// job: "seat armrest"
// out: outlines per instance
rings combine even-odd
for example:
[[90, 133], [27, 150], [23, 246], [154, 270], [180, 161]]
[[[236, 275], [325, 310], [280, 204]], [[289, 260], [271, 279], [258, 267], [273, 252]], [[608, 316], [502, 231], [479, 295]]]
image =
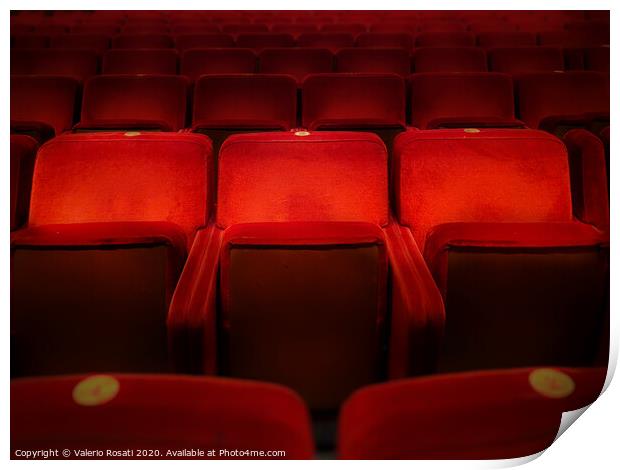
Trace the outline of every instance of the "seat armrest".
[[430, 373], [434, 370], [444, 329], [445, 313], [442, 297], [438, 290], [409, 229], [392, 221], [385, 229], [392, 277], [392, 294], [391, 331], [388, 372], [390, 379]]

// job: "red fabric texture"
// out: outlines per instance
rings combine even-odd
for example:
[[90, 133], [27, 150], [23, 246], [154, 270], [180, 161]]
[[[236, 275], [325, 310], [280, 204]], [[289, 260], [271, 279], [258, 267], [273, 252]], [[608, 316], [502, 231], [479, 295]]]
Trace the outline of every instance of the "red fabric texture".
[[435, 226], [450, 222], [569, 222], [572, 218], [569, 166], [565, 147], [560, 140], [546, 133], [528, 130], [482, 130], [472, 133], [461, 130], [442, 130], [438, 131], [411, 131], [398, 135], [394, 145], [394, 186], [397, 215], [401, 224], [409, 226], [420, 249], [424, 251], [428, 233]]
[[423, 32], [416, 37], [415, 46], [418, 47], [462, 47], [475, 46], [475, 42], [476, 40], [474, 34], [470, 32], [458, 31], [454, 31], [450, 32]]
[[318, 26], [313, 24], [302, 24], [280, 23], [272, 24], [271, 31], [275, 32], [292, 34], [293, 36], [297, 37], [301, 34], [306, 33], [318, 32]]
[[208, 219], [212, 203], [213, 169], [211, 146], [207, 138], [200, 135], [155, 133], [127, 136], [121, 133], [98, 133], [94, 134], [67, 134], [50, 141], [40, 149], [34, 172], [29, 225], [68, 224], [99, 222], [169, 222], [178, 225], [190, 242], [196, 229], [205, 225]]
[[36, 152], [38, 145], [34, 139], [25, 135], [11, 135], [10, 140], [10, 229], [13, 230], [24, 224], [27, 220], [32, 182], [32, 177]]
[[49, 36], [46, 34], [38, 34], [29, 33], [25, 34], [17, 34], [11, 35], [11, 48], [15, 49], [47, 48], [49, 45]]
[[72, 128], [79, 87], [78, 81], [70, 77], [50, 76], [24, 76], [12, 75], [10, 87], [11, 107], [10, 106], [11, 127], [23, 132], [30, 129], [35, 130], [41, 126], [48, 126], [53, 128], [54, 134], [58, 135]]
[[573, 379], [576, 389], [566, 398], [549, 398], [536, 391], [529, 382], [530, 375], [535, 369], [529, 368], [440, 375], [399, 381], [367, 387], [357, 392], [346, 402], [341, 411], [339, 426], [339, 457], [347, 459], [491, 459], [523, 457], [543, 450], [551, 445], [558, 431], [562, 412], [581, 408], [593, 402], [601, 392], [606, 376], [606, 369], [557, 369]]
[[237, 34], [244, 33], [268, 33], [268, 27], [263, 24], [226, 24], [222, 26], [222, 31], [225, 33]]
[[494, 32], [480, 32], [477, 36], [477, 42], [478, 46], [491, 48], [502, 47], [512, 47], [533, 46], [537, 46], [537, 38], [535, 33], [522, 31], [517, 32], [515, 31], [496, 31]]
[[321, 26], [320, 30], [323, 32], [328, 32], [349, 33], [355, 35], [366, 32], [366, 27], [364, 24], [354, 23], [341, 23], [335, 24], [325, 24]]
[[260, 51], [266, 48], [281, 47], [293, 47], [295, 44], [295, 39], [291, 34], [285, 33], [245, 33], [243, 34], [239, 34], [236, 39], [236, 45], [239, 47], [248, 48], [256, 51]]
[[54, 36], [50, 38], [50, 48], [73, 49], [88, 49], [97, 51], [101, 53], [108, 49], [110, 42], [110, 37], [106, 34], [95, 34], [92, 30], [87, 30], [87, 32], [82, 34], [74, 33]]
[[562, 50], [556, 47], [535, 46], [533, 47], [505, 47], [488, 50], [489, 66], [492, 71], [516, 74], [540, 72], [551, 72], [564, 70], [564, 58]]
[[295, 221], [361, 221], [384, 225], [388, 222], [387, 158], [385, 146], [376, 135], [365, 133], [335, 132], [311, 132], [310, 135], [298, 136], [293, 133], [268, 133], [237, 135], [230, 137], [220, 148], [219, 163], [217, 223], [223, 229], [237, 223]]
[[234, 38], [230, 34], [210, 33], [195, 34], [188, 33], [184, 34], [179, 34], [175, 36], [175, 46], [180, 53], [181, 53], [189, 49], [200, 48], [230, 48], [235, 46]]
[[576, 216], [582, 221], [593, 225], [604, 231], [609, 231], [609, 199], [607, 182], [608, 180], [605, 157], [605, 149], [602, 141], [596, 136], [590, 132], [582, 129], [574, 129], [565, 134], [564, 141], [567, 147], [570, 159], [571, 177], [571, 189], [573, 197], [573, 210]]
[[230, 75], [204, 76], [197, 80], [194, 93], [193, 128], [200, 129], [217, 128], [215, 129], [238, 128], [273, 129], [288, 130], [296, 125], [297, 86], [296, 81], [291, 77], [283, 75], [265, 75], [237, 74]]
[[520, 127], [514, 115], [513, 81], [509, 75], [489, 72], [477, 73], [470, 73], [420, 73], [410, 76], [411, 92], [411, 112], [410, 121], [413, 126], [423, 129], [430, 129], [440, 127]]
[[301, 459], [312, 458], [314, 449], [311, 435], [309, 414], [301, 399], [293, 392], [281, 386], [251, 381], [184, 376], [126, 375], [121, 374], [111, 376], [120, 384], [116, 396], [109, 401], [98, 406], [80, 406], [72, 398], [76, 385], [89, 376], [73, 376], [14, 380], [11, 385], [11, 445], [13, 450], [24, 449], [54, 448], [76, 450], [84, 448], [95, 449], [161, 449], [163, 459], [167, 449], [178, 450], [192, 448], [201, 449], [284, 450], [288, 459]]
[[317, 73], [325, 73], [332, 72], [334, 59], [333, 55], [329, 49], [321, 48], [288, 48], [268, 48], [263, 50], [259, 56], [259, 72], [270, 74], [284, 74], [293, 76], [299, 84], [304, 80], [307, 75]]
[[406, 33], [390, 32], [370, 32], [359, 34], [356, 39], [356, 46], [360, 47], [389, 48], [401, 48], [410, 51], [413, 49], [413, 39], [412, 35]]
[[337, 33], [319, 32], [317, 33], [304, 33], [299, 35], [297, 39], [297, 43], [299, 47], [327, 48], [334, 52], [341, 48], [348, 47], [353, 47], [355, 42], [353, 35], [348, 33]]
[[176, 51], [172, 49], [117, 49], [108, 51], [103, 57], [102, 68], [102, 74], [164, 74], [175, 75], [177, 71], [178, 55]]
[[193, 81], [197, 80], [201, 75], [212, 74], [221, 74], [254, 73], [256, 69], [256, 63], [257, 59], [255, 53], [249, 49], [237, 48], [208, 48], [203, 49], [197, 48], [186, 50], [181, 57], [181, 64], [180, 73], [188, 77]]
[[77, 129], [154, 129], [164, 131], [176, 131], [184, 127], [186, 114], [188, 86], [188, 80], [183, 76], [160, 75], [101, 75], [90, 79], [85, 83], [82, 104], [81, 119]]
[[337, 52], [335, 56], [336, 71], [347, 73], [383, 73], [396, 74], [404, 77], [410, 74], [410, 60], [409, 53], [406, 49], [400, 48], [371, 48], [357, 47], [355, 48], [344, 48]]
[[436, 20], [430, 19], [430, 20], [423, 22], [419, 24], [419, 31], [425, 33], [423, 32], [443, 33], [462, 32], [466, 30], [466, 25], [461, 22], [457, 21], [452, 21], [440, 19]]
[[403, 78], [393, 74], [318, 74], [308, 76], [302, 85], [302, 125], [310, 130], [324, 129], [400, 127], [405, 128], [405, 86]]
[[134, 34], [118, 34], [112, 38], [112, 48], [121, 49], [156, 48], [154, 49], [167, 48], [171, 48], [174, 44], [171, 36], [164, 34], [144, 34], [136, 33]]
[[585, 49], [585, 69], [588, 70], [597, 71], [606, 73], [610, 73], [610, 48], [606, 46], [601, 47], [597, 47], [589, 48]]
[[11, 55], [11, 75], [56, 75], [72, 77], [82, 81], [92, 76], [97, 74], [98, 66], [98, 61], [97, 52], [92, 50], [50, 49], [30, 49], [20, 51]]
[[563, 47], [592, 47], [596, 46], [609, 45], [610, 40], [609, 33], [609, 26], [602, 28], [597, 31], [543, 31], [538, 34], [539, 45], [545, 45]]
[[599, 72], [583, 71], [572, 71], [574, 72], [529, 74], [519, 77], [516, 81], [519, 104], [520, 115], [523, 121], [531, 128], [543, 128], [551, 130], [556, 125], [568, 121], [577, 121], [586, 123], [595, 118], [609, 118], [610, 99], [609, 94], [609, 78]]
[[414, 68], [414, 72], [486, 72], [487, 66], [485, 52], [481, 48], [469, 47], [422, 47], [415, 50], [413, 58]]

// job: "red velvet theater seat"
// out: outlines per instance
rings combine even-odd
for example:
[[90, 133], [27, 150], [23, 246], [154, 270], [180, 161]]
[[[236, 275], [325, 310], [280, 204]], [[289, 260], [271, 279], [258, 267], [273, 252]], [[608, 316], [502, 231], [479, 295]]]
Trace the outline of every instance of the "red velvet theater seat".
[[170, 31], [172, 35], [181, 34], [190, 34], [213, 33], [218, 33], [222, 31], [219, 25], [205, 22], [193, 22], [175, 23], [170, 26]]
[[579, 127], [588, 128], [596, 132], [608, 125], [610, 100], [609, 89], [609, 76], [598, 72], [584, 71], [573, 71], [562, 73], [550, 73], [530, 74], [517, 78], [516, 85], [520, 118], [530, 127], [542, 129], [560, 135], [570, 128]]
[[114, 49], [109, 51], [104, 55], [102, 65], [102, 74], [168, 74], [175, 75], [177, 71], [178, 55], [176, 51], [172, 49]]
[[552, 444], [558, 432], [563, 412], [581, 408], [593, 402], [601, 392], [607, 371], [603, 368], [561, 369], [540, 368], [503, 370], [434, 376], [371, 386], [358, 391], [346, 402], [341, 411], [339, 427], [339, 457], [345, 459], [503, 459], [523, 457], [543, 451]]
[[537, 38], [535, 33], [523, 31], [515, 32], [482, 32], [477, 35], [477, 46], [485, 48], [508, 47], [520, 47], [537, 46]]
[[11, 54], [11, 75], [57, 75], [74, 77], [79, 80], [84, 80], [98, 73], [98, 59], [97, 52], [93, 50], [49, 49], [28, 49], [22, 50], [17, 54]]
[[[345, 397], [357, 387], [388, 376], [399, 377], [411, 372], [428, 370], [428, 360], [436, 324], [442, 323], [443, 311], [439, 295], [418, 252], [412, 252], [389, 219], [387, 153], [379, 137], [369, 133], [332, 132], [236, 134], [223, 143], [219, 156], [218, 207], [215, 226], [200, 233], [173, 298], [169, 319], [179, 357], [194, 358], [192, 370], [282, 383], [298, 391], [314, 411], [334, 411]], [[389, 359], [383, 354], [389, 318], [392, 331]]]
[[416, 47], [468, 47], [475, 46], [476, 40], [474, 34], [467, 32], [428, 32], [417, 35], [415, 43]]
[[166, 323], [167, 307], [196, 230], [207, 223], [212, 201], [212, 158], [210, 142], [203, 136], [189, 134], [132, 132], [128, 133], [66, 134], [50, 141], [39, 150], [33, 178], [28, 227], [11, 234], [11, 320], [12, 376], [23, 376], [108, 371], [150, 372], [168, 370]]
[[539, 47], [517, 47], [495, 48], [487, 51], [489, 62], [489, 67], [491, 71], [515, 74], [562, 71], [564, 70], [564, 57], [562, 49], [554, 47], [537, 46]]
[[81, 131], [94, 130], [125, 130], [129, 129], [148, 130], [177, 131], [185, 126], [188, 86], [188, 79], [182, 76], [160, 75], [103, 75], [90, 78], [84, 86], [81, 114], [81, 119], [76, 129]]
[[402, 48], [367, 48], [357, 47], [355, 48], [344, 48], [337, 52], [335, 57], [336, 71], [348, 73], [391, 73], [403, 76], [408, 76], [411, 71], [409, 52]]
[[237, 48], [206, 48], [204, 49], [189, 49], [182, 53], [181, 60], [181, 74], [187, 76], [191, 81], [195, 81], [202, 75], [225, 74], [252, 73], [256, 71], [257, 56], [251, 49]]
[[79, 89], [79, 82], [71, 77], [36, 75], [11, 75], [10, 104], [11, 132], [29, 135], [41, 142], [71, 129], [73, 125]]
[[419, 28], [420, 32], [424, 33], [428, 32], [437, 33], [444, 33], [461, 32], [465, 31], [466, 26], [462, 23], [457, 21], [439, 21], [427, 20], [419, 23]]
[[246, 33], [237, 35], [236, 43], [237, 47], [242, 47], [251, 49], [258, 52], [266, 48], [283, 47], [291, 47], [295, 46], [295, 40], [293, 36], [287, 33]]
[[110, 36], [106, 35], [89, 33], [80, 34], [75, 33], [67, 34], [54, 36], [50, 39], [50, 48], [71, 49], [86, 49], [98, 51], [99, 53], [103, 53], [109, 48], [110, 42]]
[[471, 127], [521, 127], [522, 123], [514, 118], [513, 82], [509, 75], [488, 72], [480, 73], [471, 73], [418, 73], [410, 76], [411, 94], [411, 110], [410, 120], [412, 125], [421, 129]]
[[287, 130], [295, 127], [297, 111], [297, 83], [292, 77], [283, 75], [263, 75], [238, 74], [234, 75], [219, 75], [203, 76], [197, 80], [195, 87], [192, 126], [193, 131], [208, 134], [213, 141], [216, 153], [224, 139], [233, 133], [272, 130]]
[[11, 35], [10, 43], [11, 49], [15, 49], [13, 50], [11, 55], [15, 54], [19, 49], [46, 48], [49, 46], [50, 39], [49, 35], [44, 34], [28, 33], [24, 34], [15, 34]]
[[609, 28], [605, 31], [603, 30], [586, 32], [580, 31], [552, 31], [540, 32], [538, 35], [538, 41], [540, 45], [562, 47], [592, 47], [609, 45]]
[[354, 35], [366, 32], [367, 28], [364, 24], [354, 23], [337, 23], [335, 24], [325, 24], [320, 27], [321, 32], [338, 33], [348, 33]]
[[[103, 452], [102, 458], [111, 458], [106, 452], [132, 450], [135, 458], [175, 458], [166, 454], [169, 449], [179, 452], [183, 449], [201, 450], [205, 455], [188, 455], [189, 458], [232, 458], [220, 454], [221, 450], [284, 451], [286, 459], [308, 459], [314, 457], [308, 410], [298, 396], [284, 387], [264, 383], [227, 379], [161, 375], [135, 375], [115, 374], [15, 380], [11, 383], [11, 445], [13, 459], [16, 451], [46, 448], [68, 449], [73, 452], [86, 448]], [[210, 449], [217, 450], [214, 456], [207, 455]], [[146, 455], [137, 455], [142, 450]]]
[[321, 32], [317, 33], [305, 33], [298, 36], [297, 41], [297, 45], [300, 47], [327, 48], [334, 52], [345, 47], [353, 47], [355, 44], [354, 35], [347, 33], [334, 33]]
[[27, 221], [34, 164], [36, 152], [38, 144], [32, 137], [24, 135], [10, 135], [10, 227], [11, 231], [21, 226]]
[[317, 25], [309, 24], [302, 24], [280, 23], [276, 23], [271, 26], [271, 31], [277, 33], [285, 33], [293, 35], [294, 37], [298, 37], [300, 34], [307, 33], [313, 33], [318, 31]]
[[[446, 307], [446, 328], [437, 368], [442, 371], [454, 371], [554, 364], [568, 366], [587, 366], [595, 361], [602, 341], [608, 295], [608, 235], [592, 226], [574, 220], [571, 200], [571, 177], [566, 149], [560, 140], [550, 134], [531, 130], [460, 130], [412, 131], [399, 135], [394, 143], [396, 208], [400, 222], [408, 228], [424, 256], [442, 293]], [[589, 212], [604, 201], [588, 198]], [[597, 182], [589, 176], [582, 175], [584, 187]]]
[[237, 34], [254, 33], [267, 33], [270, 29], [264, 24], [226, 24], [221, 27], [223, 33]]
[[333, 71], [333, 65], [334, 57], [332, 53], [329, 49], [321, 48], [271, 48], [262, 50], [259, 56], [259, 72], [270, 74], [284, 74], [293, 76], [300, 85], [307, 75], [317, 73], [328, 73]]
[[179, 34], [175, 36], [175, 48], [181, 53], [189, 49], [202, 48], [230, 48], [235, 46], [234, 38], [230, 35], [226, 34], [211, 33], [197, 34], [191, 34]]
[[119, 34], [112, 38], [112, 47], [116, 49], [131, 49], [150, 48], [157, 49], [174, 47], [174, 43], [172, 37], [166, 34], [141, 34], [137, 33], [135, 34]]
[[609, 47], [596, 47], [592, 48], [587, 48], [584, 53], [585, 69], [595, 71], [607, 73], [611, 72], [610, 71], [610, 51]]
[[413, 70], [416, 72], [486, 72], [487, 68], [486, 57], [483, 49], [472, 47], [422, 47], [415, 50], [413, 57]]
[[401, 48], [410, 51], [413, 47], [413, 35], [406, 33], [396, 33], [392, 32], [390, 33], [370, 32], [368, 33], [363, 33], [358, 35], [356, 39], [356, 46], [360, 47], [397, 48]]
[[405, 129], [405, 86], [403, 78], [393, 74], [336, 73], [311, 75], [304, 81], [302, 89], [302, 123], [305, 128], [312, 130], [363, 130], [377, 132], [389, 146], [394, 135]]

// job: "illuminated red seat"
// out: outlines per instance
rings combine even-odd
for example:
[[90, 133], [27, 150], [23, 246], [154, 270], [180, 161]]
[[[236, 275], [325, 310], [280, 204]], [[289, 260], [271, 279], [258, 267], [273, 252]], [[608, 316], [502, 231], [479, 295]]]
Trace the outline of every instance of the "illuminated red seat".
[[31, 188], [33, 171], [36, 152], [38, 145], [36, 140], [29, 136], [11, 134], [10, 139], [10, 225], [11, 230], [15, 230], [27, 221]]
[[234, 38], [228, 34], [211, 33], [195, 34], [191, 34], [179, 34], [175, 36], [175, 48], [181, 53], [189, 49], [200, 48], [230, 48], [235, 46]]
[[188, 83], [188, 79], [182, 76], [160, 75], [102, 75], [91, 78], [85, 83], [82, 104], [80, 121], [75, 128], [79, 130], [124, 130], [128, 129], [176, 131], [184, 127], [186, 118]]
[[[313, 445], [308, 411], [298, 396], [284, 387], [264, 383], [216, 378], [161, 375], [135, 375], [115, 374], [15, 380], [11, 383], [11, 432], [12, 458], [19, 458], [15, 451], [39, 447], [65, 449], [72, 452], [71, 458], [79, 458], [79, 452], [85, 448], [102, 454], [94, 458], [113, 458], [108, 452], [116, 452], [116, 458], [123, 458], [122, 451], [132, 450], [133, 454], [124, 458], [181, 458], [184, 452], [186, 458], [257, 458], [262, 454], [234, 455], [235, 452], [253, 452], [282, 451], [280, 458], [295, 459], [309, 459], [313, 457]], [[45, 401], [36, 399], [45, 395]], [[157, 426], [153, 426], [152, 420], [157, 420]]]
[[358, 35], [356, 39], [356, 46], [361, 47], [393, 48], [401, 48], [410, 51], [413, 47], [413, 38], [411, 34], [403, 33], [386, 33], [371, 32], [367, 33], [363, 33]]
[[537, 42], [536, 34], [528, 32], [485, 32], [477, 34], [477, 43], [479, 47], [491, 48], [500, 47], [519, 47], [536, 46]]
[[372, 386], [359, 390], [345, 403], [340, 414], [338, 448], [339, 458], [348, 459], [507, 459], [528, 456], [543, 451], [553, 443], [559, 430], [563, 412], [579, 409], [596, 400], [605, 383], [606, 369], [548, 369], [502, 370], [433, 376]]
[[102, 65], [102, 74], [168, 74], [175, 75], [177, 71], [178, 53], [172, 49], [114, 49], [109, 51], [104, 55]]
[[73, 34], [65, 34], [52, 37], [50, 41], [50, 48], [71, 49], [88, 49], [97, 51], [101, 53], [108, 49], [110, 42], [110, 37], [106, 35], [88, 33], [80, 34], [71, 33]]
[[478, 73], [471, 73], [418, 73], [410, 76], [411, 92], [411, 110], [410, 121], [413, 126], [423, 129], [446, 127], [522, 127], [522, 123], [514, 118], [513, 82], [509, 75], [488, 72]]
[[11, 234], [11, 320], [12, 376], [44, 375], [114, 370], [148, 372], [168, 370], [166, 320], [168, 305], [196, 231], [208, 222], [212, 202], [213, 176], [211, 145], [207, 138], [192, 133], [121, 133], [65, 134], [50, 141], [39, 150], [33, 179], [28, 226]]
[[[399, 235], [399, 227], [390, 223], [388, 204], [388, 175], [386, 147], [378, 137], [369, 133], [335, 132], [281, 132], [234, 135], [225, 141], [219, 152], [218, 203], [215, 225], [199, 235], [175, 294], [169, 317], [178, 357], [195, 358], [191, 370], [283, 383], [299, 392], [314, 410], [334, 411], [349, 393], [361, 385], [377, 381], [382, 376], [398, 377], [428, 368], [429, 349], [433, 350], [435, 326], [443, 320], [441, 301], [418, 252], [412, 252]], [[381, 351], [388, 347], [384, 338], [388, 320], [391, 324], [390, 357], [387, 361]], [[195, 297], [197, 285], [201, 294]]]
[[11, 75], [10, 105], [11, 133], [27, 134], [41, 142], [71, 129], [74, 122], [76, 104], [78, 99], [79, 87], [78, 81], [70, 77], [35, 75], [29, 76]]
[[485, 53], [482, 49], [473, 47], [422, 47], [415, 50], [413, 57], [413, 67], [415, 72], [486, 72], [487, 66]]
[[491, 49], [487, 51], [489, 62], [489, 66], [492, 71], [515, 74], [560, 71], [564, 70], [564, 58], [562, 50], [555, 47], [535, 46], [533, 47], [512, 47]]
[[411, 71], [409, 52], [405, 49], [399, 48], [366, 48], [359, 47], [355, 48], [344, 48], [337, 52], [335, 56], [336, 71], [348, 73], [391, 73], [403, 76], [409, 75]]
[[304, 80], [307, 75], [317, 73], [325, 73], [332, 72], [334, 56], [330, 50], [322, 48], [271, 48], [262, 50], [259, 56], [259, 72], [270, 74], [284, 74], [293, 76], [300, 83]]
[[120, 34], [112, 38], [112, 47], [118, 49], [133, 49], [148, 48], [157, 49], [174, 47], [174, 42], [171, 36], [164, 34], [141, 34], [137, 33], [135, 34]]
[[259, 52], [265, 48], [284, 47], [293, 47], [295, 44], [295, 40], [292, 35], [285, 33], [246, 33], [237, 35], [236, 44], [237, 46], [251, 49]]
[[348, 33], [334, 33], [321, 32], [317, 33], [308, 33], [300, 34], [297, 39], [297, 46], [302, 47], [325, 48], [329, 49], [333, 52], [345, 47], [353, 47], [355, 42], [354, 40], [354, 36]]
[[[576, 221], [573, 215], [569, 158], [562, 142], [551, 134], [530, 130], [495, 130], [459, 129], [436, 131], [411, 131], [399, 135], [394, 143], [396, 208], [399, 221], [408, 228], [424, 256], [443, 296], [446, 307], [446, 320], [442, 350], [438, 357], [439, 371], [454, 371], [554, 364], [569, 366], [589, 366], [600, 358], [608, 297], [608, 235], [594, 226]], [[606, 204], [606, 200], [589, 198], [587, 205]], [[584, 174], [583, 185], [589, 186], [597, 181]]]
[[79, 80], [84, 80], [97, 73], [98, 67], [97, 51], [87, 50], [51, 49], [30, 49], [23, 50], [18, 54], [11, 54], [11, 75], [56, 75], [73, 77]]
[[235, 48], [206, 48], [204, 49], [190, 49], [185, 51], [181, 57], [181, 74], [187, 76], [193, 81], [197, 80], [201, 75], [224, 74], [253, 73], [256, 71], [257, 56], [251, 49]]

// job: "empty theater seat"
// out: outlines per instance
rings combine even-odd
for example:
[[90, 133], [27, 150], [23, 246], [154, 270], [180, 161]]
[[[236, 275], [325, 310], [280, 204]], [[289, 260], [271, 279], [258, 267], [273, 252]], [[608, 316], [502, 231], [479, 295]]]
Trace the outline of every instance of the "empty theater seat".
[[393, 74], [357, 74], [340, 73], [336, 74], [320, 74], [308, 76], [302, 85], [302, 125], [311, 130], [332, 130], [337, 129], [360, 130], [371, 130], [379, 134], [388, 145], [395, 134], [405, 129], [405, 86], [403, 78]]
[[83, 96], [80, 122], [76, 125], [76, 129], [81, 131], [97, 129], [102, 130], [124, 130], [129, 129], [175, 131], [184, 127], [186, 115], [188, 80], [183, 76], [160, 75], [102, 75], [90, 78], [85, 84]]
[[70, 77], [36, 75], [11, 75], [10, 104], [11, 133], [27, 134], [41, 142], [71, 129], [73, 125], [78, 97], [79, 85], [78, 81]]
[[371, 32], [369, 33], [363, 33], [358, 35], [356, 39], [356, 46], [360, 47], [401, 48], [410, 51], [413, 47], [413, 38], [411, 34], [403, 33], [383, 33]]
[[194, 92], [194, 102], [192, 122], [192, 131], [204, 133], [210, 136], [214, 142], [214, 148], [217, 150], [225, 138], [232, 133], [262, 130], [287, 130], [295, 127], [297, 110], [296, 81], [291, 77], [283, 75], [239, 75], [221, 75], [203, 76], [197, 80]]
[[102, 53], [107, 50], [110, 44], [110, 37], [107, 35], [87, 33], [80, 34], [73, 33], [69, 34], [66, 34], [54, 36], [50, 39], [50, 48], [71, 49], [85, 49], [94, 50]]
[[204, 49], [190, 49], [185, 51], [181, 57], [181, 66], [180, 73], [195, 81], [202, 75], [223, 74], [254, 73], [256, 69], [257, 56], [251, 49], [237, 48], [206, 48]]
[[344, 48], [337, 52], [335, 56], [336, 71], [348, 73], [392, 73], [403, 76], [409, 75], [411, 70], [409, 52], [401, 48], [366, 48], [358, 47], [356, 48]]
[[415, 43], [416, 47], [466, 47], [475, 46], [476, 38], [471, 32], [428, 32], [426, 33], [422, 33], [417, 36]]
[[98, 59], [97, 52], [92, 50], [48, 49], [29, 49], [20, 51], [18, 54], [11, 54], [11, 75], [58, 75], [74, 77], [79, 80], [84, 80], [98, 73]]
[[518, 97], [519, 114], [521, 118], [529, 127], [543, 129], [560, 135], [568, 129], [576, 127], [586, 127], [596, 132], [609, 124], [609, 77], [599, 72], [585, 71], [573, 71], [562, 73], [548, 73], [530, 74], [520, 77], [516, 81], [516, 86]]
[[327, 48], [334, 52], [345, 47], [353, 47], [355, 43], [354, 36], [348, 33], [334, 33], [321, 32], [317, 33], [308, 33], [300, 34], [297, 39], [297, 46], [302, 47]]
[[179, 34], [175, 36], [175, 48], [181, 53], [189, 49], [200, 48], [229, 48], [235, 46], [234, 38], [230, 35], [226, 34], [211, 33], [207, 34]]
[[259, 56], [259, 72], [270, 74], [284, 74], [293, 76], [300, 83], [304, 80], [307, 75], [317, 73], [325, 73], [332, 72], [334, 58], [332, 53], [329, 49], [321, 48], [271, 48], [262, 50]]
[[[415, 370], [425, 370], [435, 324], [442, 322], [443, 314], [440, 298], [418, 253], [411, 253], [399, 235], [399, 227], [389, 223], [387, 151], [379, 138], [371, 133], [333, 132], [235, 134], [223, 143], [219, 155], [218, 207], [214, 228], [200, 233], [171, 305], [169, 325], [174, 331], [179, 356], [194, 358], [193, 372], [211, 373], [216, 370], [223, 374], [286, 384], [300, 393], [314, 410], [333, 411], [353, 389], [387, 375], [397, 377]], [[387, 318], [398, 331], [392, 339], [389, 361], [383, 354]], [[192, 295], [198, 285], [202, 295]]]
[[168, 370], [166, 323], [167, 307], [196, 231], [207, 223], [211, 207], [213, 174], [211, 146], [207, 137], [189, 134], [132, 132], [127, 133], [65, 134], [49, 142], [39, 150], [33, 179], [28, 227], [12, 233], [11, 242], [11, 324], [12, 376], [23, 376], [108, 371], [150, 372]]
[[104, 55], [102, 65], [102, 74], [168, 74], [175, 75], [177, 71], [178, 53], [172, 49], [114, 49], [109, 51]]
[[[439, 371], [453, 371], [553, 364], [568, 366], [591, 366], [596, 359], [606, 313], [608, 266], [608, 235], [592, 226], [574, 220], [571, 201], [571, 179], [566, 149], [560, 140], [550, 134], [531, 130], [460, 130], [412, 131], [401, 134], [394, 143], [396, 208], [400, 222], [410, 229], [434, 276], [446, 302], [446, 329], [438, 365]], [[595, 184], [597, 180], [585, 177], [582, 184]], [[591, 205], [602, 202], [589, 199]]]
[[564, 71], [564, 57], [562, 49], [554, 47], [537, 46], [539, 47], [505, 47], [491, 49], [487, 51], [490, 71], [517, 74], [543, 72]]
[[563, 412], [581, 408], [596, 400], [605, 383], [606, 368], [574, 369], [541, 368], [488, 371], [427, 377], [371, 386], [358, 391], [345, 403], [340, 415], [338, 453], [341, 459], [506, 459], [529, 456], [544, 450], [552, 444], [558, 432]]
[[535, 33], [521, 31], [519, 32], [482, 32], [477, 35], [477, 46], [487, 48], [504, 47], [520, 47], [537, 46], [537, 38]]
[[238, 34], [236, 41], [236, 45], [239, 47], [245, 47], [259, 52], [265, 48], [282, 47], [293, 47], [295, 44], [295, 40], [292, 35], [285, 33], [248, 33], [244, 34]]
[[[231, 454], [220, 454], [228, 450], [264, 452], [278, 450], [285, 452], [283, 457], [289, 459], [308, 459], [314, 457], [308, 410], [298, 396], [284, 387], [264, 383], [225, 379], [182, 376], [115, 374], [15, 380], [11, 384], [11, 444], [13, 458], [17, 449], [48, 448], [61, 448], [76, 452], [86, 448], [103, 452], [103, 458], [110, 458], [105, 452], [132, 450], [135, 458], [142, 458], [137, 453], [141, 451], [153, 458], [176, 458], [168, 450], [192, 449], [195, 453], [199, 448], [203, 453], [202, 458], [231, 458]], [[206, 452], [215, 448], [215, 455], [208, 457]], [[189, 458], [201, 458], [201, 455], [188, 455]], [[151, 420], [157, 420], [157, 426], [153, 426]]]
[[410, 76], [411, 92], [411, 110], [410, 121], [413, 126], [423, 129], [447, 127], [522, 127], [522, 123], [514, 118], [513, 82], [509, 75], [488, 72], [471, 73], [418, 73]]
[[171, 36], [164, 34], [141, 34], [137, 33], [135, 34], [120, 34], [112, 38], [112, 47], [118, 49], [129, 49], [152, 48], [157, 49], [166, 48], [170, 48], [174, 46], [173, 40]]
[[10, 229], [14, 230], [25, 223], [27, 220], [33, 171], [36, 152], [38, 144], [32, 137], [24, 135], [10, 135]]
[[486, 72], [487, 66], [485, 53], [482, 49], [473, 47], [422, 47], [415, 50], [413, 57], [413, 68], [415, 72]]

